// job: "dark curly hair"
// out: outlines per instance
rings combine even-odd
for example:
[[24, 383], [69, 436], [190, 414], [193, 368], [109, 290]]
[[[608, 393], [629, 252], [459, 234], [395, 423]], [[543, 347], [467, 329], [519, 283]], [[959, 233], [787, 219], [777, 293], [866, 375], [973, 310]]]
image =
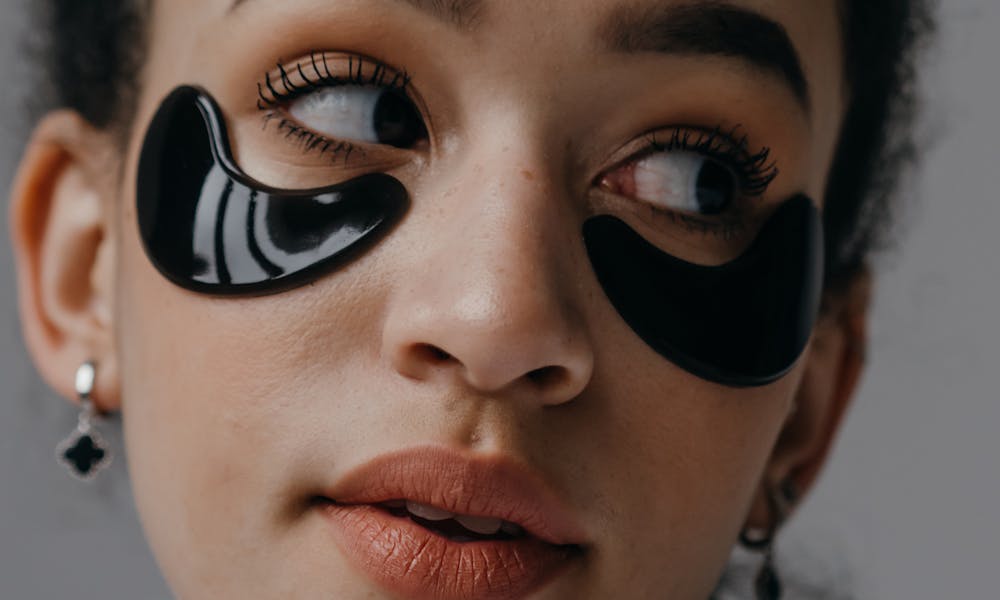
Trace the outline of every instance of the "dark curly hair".
[[[915, 55], [920, 43], [933, 29], [931, 0], [839, 0], [845, 52], [844, 79], [850, 90], [849, 103], [829, 177], [824, 212], [827, 258], [827, 290], [840, 289], [865, 267], [872, 252], [884, 245], [895, 212], [894, 196], [901, 177], [916, 156], [911, 132], [916, 108]], [[72, 108], [97, 127], [127, 130], [133, 117], [137, 89], [145, 54], [145, 26], [151, 0], [51, 0], [42, 4], [44, 30], [50, 35], [43, 53], [51, 106]]]

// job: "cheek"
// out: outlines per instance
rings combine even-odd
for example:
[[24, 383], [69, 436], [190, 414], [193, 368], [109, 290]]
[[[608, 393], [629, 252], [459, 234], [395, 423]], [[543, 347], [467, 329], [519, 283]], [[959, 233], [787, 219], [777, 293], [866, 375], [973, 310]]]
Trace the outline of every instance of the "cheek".
[[607, 366], [596, 374], [589, 414], [579, 416], [582, 421], [602, 423], [600, 450], [589, 456], [582, 480], [600, 482], [585, 501], [609, 536], [602, 546], [602, 560], [594, 563], [610, 572], [631, 571], [649, 583], [652, 596], [672, 590], [666, 597], [705, 597], [716, 583], [751, 504], [752, 498], [801, 376], [801, 367], [772, 385], [763, 388], [737, 389], [710, 384], [690, 375], [625, 338], [619, 339], [610, 331], [603, 336], [607, 355], [597, 362]]
[[[188, 293], [168, 283], [149, 265], [132, 225], [128, 225], [121, 245], [118, 314], [125, 436], [135, 498], [150, 542], [170, 581], [231, 582], [230, 592], [267, 573], [293, 573], [303, 565], [278, 565], [275, 556], [303, 556], [300, 546], [322, 529], [312, 528], [293, 543], [292, 524], [301, 514], [303, 496], [291, 497], [289, 481], [310, 481], [308, 456], [336, 456], [349, 439], [328, 441], [320, 432], [333, 430], [316, 416], [345, 414], [336, 404], [346, 397], [335, 382], [352, 381], [360, 365], [371, 364], [378, 348], [359, 345], [357, 340], [377, 340], [375, 309], [364, 300], [381, 293], [376, 280], [351, 270], [303, 288], [274, 296], [245, 299], [220, 299]], [[234, 556], [234, 549], [266, 548], [259, 556]], [[329, 544], [317, 539], [315, 556], [328, 556]], [[327, 444], [323, 452], [307, 451], [318, 442]]]

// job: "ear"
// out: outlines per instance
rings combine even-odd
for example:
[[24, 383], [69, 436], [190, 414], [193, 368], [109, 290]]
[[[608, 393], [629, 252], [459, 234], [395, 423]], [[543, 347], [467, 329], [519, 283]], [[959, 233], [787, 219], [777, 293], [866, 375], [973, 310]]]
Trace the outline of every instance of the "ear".
[[779, 485], [789, 483], [799, 499], [813, 486], [827, 459], [847, 410], [854, 396], [864, 368], [867, 345], [867, 327], [872, 285], [870, 272], [866, 269], [851, 280], [845, 289], [828, 294], [815, 329], [802, 381], [796, 395], [795, 404], [783, 428], [764, 473], [746, 524], [749, 529], [766, 530], [776, 517], [771, 514], [767, 497], [768, 487], [777, 491]]
[[72, 111], [57, 111], [46, 116], [38, 125], [28, 145], [13, 187], [9, 219], [14, 250], [21, 324], [26, 345], [40, 374], [55, 391], [75, 402], [74, 377], [76, 369], [86, 360], [94, 360], [98, 370], [92, 399], [98, 411], [109, 412], [120, 408], [120, 389], [113, 327], [114, 251], [113, 209], [116, 197], [117, 147], [111, 136], [95, 129]]

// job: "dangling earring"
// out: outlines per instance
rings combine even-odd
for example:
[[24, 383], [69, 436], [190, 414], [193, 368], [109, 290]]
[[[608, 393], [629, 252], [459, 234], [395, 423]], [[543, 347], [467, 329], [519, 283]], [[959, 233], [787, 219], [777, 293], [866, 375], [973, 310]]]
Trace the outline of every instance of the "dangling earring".
[[778, 486], [767, 486], [766, 491], [771, 520], [767, 529], [763, 531], [756, 531], [745, 529], [740, 533], [740, 543], [747, 549], [763, 555], [763, 561], [755, 580], [755, 592], [757, 600], [780, 600], [783, 590], [779, 576], [774, 566], [774, 543], [777, 531], [787, 517], [792, 507], [798, 501], [798, 492], [792, 480], [786, 480]]
[[95, 385], [96, 367], [91, 360], [81, 365], [75, 373], [75, 390], [80, 402], [80, 410], [77, 427], [66, 439], [59, 443], [56, 449], [56, 459], [68, 468], [73, 476], [84, 481], [91, 481], [98, 472], [107, 467], [111, 462], [112, 456], [108, 447], [104, 440], [92, 426], [92, 421], [97, 415], [91, 397]]

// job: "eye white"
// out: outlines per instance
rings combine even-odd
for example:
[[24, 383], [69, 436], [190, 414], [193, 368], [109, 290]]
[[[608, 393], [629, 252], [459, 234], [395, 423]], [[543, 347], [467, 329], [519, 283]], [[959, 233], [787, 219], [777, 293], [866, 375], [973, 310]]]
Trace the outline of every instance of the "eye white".
[[698, 179], [707, 159], [697, 153], [676, 151], [652, 154], [636, 163], [633, 174], [637, 197], [645, 201], [665, 208], [696, 213], [700, 211], [700, 205], [698, 199]]
[[288, 109], [289, 114], [302, 125], [315, 132], [334, 139], [378, 143], [379, 139], [375, 126], [375, 115], [379, 98], [386, 92], [383, 88], [372, 86], [340, 86], [323, 88], [298, 98], [291, 103]]

